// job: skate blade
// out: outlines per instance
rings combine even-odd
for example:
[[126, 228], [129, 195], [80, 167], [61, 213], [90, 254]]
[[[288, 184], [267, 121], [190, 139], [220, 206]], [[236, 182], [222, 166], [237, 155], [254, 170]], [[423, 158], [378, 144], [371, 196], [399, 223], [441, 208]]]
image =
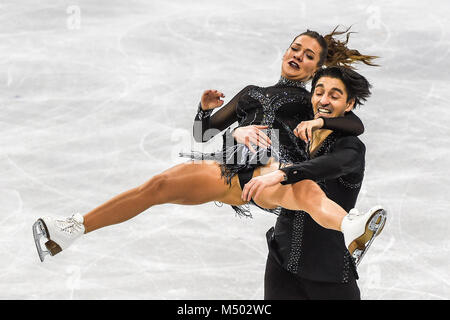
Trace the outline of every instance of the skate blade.
[[[42, 219], [38, 219], [33, 225], [32, 229], [33, 231], [33, 235], [38, 254], [42, 263], [44, 261], [46, 256], [49, 255], [53, 256], [58, 253], [62, 251], [61, 247], [56, 243], [50, 239], [48, 231], [46, 225]], [[45, 244], [46, 250], [43, 249], [41, 242], [42, 237], [48, 240]]]
[[32, 225], [33, 235], [37, 251], [41, 262], [43, 262], [45, 258], [45, 256], [50, 254], [50, 251], [47, 251], [42, 248], [41, 243], [41, 238], [45, 238], [49, 239], [48, 232], [46, 228], [45, 224], [42, 219], [39, 219]]
[[366, 225], [365, 233], [350, 244], [349, 249], [350, 253], [355, 260], [356, 265], [358, 266], [364, 256], [375, 239], [382, 231], [385, 225], [387, 216], [387, 212], [383, 209], [379, 209], [374, 212], [369, 220]]

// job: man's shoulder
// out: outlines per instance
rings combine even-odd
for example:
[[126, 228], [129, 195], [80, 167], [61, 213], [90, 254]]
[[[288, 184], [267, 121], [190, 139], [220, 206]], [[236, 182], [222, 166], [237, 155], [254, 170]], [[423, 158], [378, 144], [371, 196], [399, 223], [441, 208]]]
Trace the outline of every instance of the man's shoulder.
[[342, 148], [351, 148], [359, 150], [364, 153], [366, 149], [365, 145], [358, 137], [349, 135], [343, 135], [336, 138], [335, 147]]

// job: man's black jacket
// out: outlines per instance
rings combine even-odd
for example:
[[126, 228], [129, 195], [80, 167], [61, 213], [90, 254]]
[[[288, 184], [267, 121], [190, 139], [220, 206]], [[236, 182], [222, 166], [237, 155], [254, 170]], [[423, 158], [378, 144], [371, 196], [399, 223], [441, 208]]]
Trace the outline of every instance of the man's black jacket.
[[[286, 269], [302, 278], [317, 281], [340, 283], [347, 283], [351, 277], [358, 278], [355, 265], [344, 243], [344, 239], [341, 232], [323, 228], [316, 223], [306, 212], [283, 209], [277, 220], [275, 227], [270, 229], [267, 234], [270, 255]], [[281, 169], [286, 173], [287, 180], [281, 184], [290, 184], [307, 179], [316, 181], [329, 198], [344, 208], [347, 212], [354, 207], [360, 190], [364, 174], [365, 162], [365, 146], [357, 137], [341, 135], [334, 131], [325, 140], [319, 148], [313, 159]]]

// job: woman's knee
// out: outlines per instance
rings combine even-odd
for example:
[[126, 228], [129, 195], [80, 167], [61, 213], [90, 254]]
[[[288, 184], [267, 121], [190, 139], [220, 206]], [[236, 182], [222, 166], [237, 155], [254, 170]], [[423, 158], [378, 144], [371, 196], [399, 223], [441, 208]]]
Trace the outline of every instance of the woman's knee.
[[317, 183], [311, 180], [303, 180], [293, 185], [295, 192], [297, 196], [296, 198], [299, 203], [302, 207], [306, 206], [307, 207], [311, 205], [318, 205], [324, 195], [323, 191]]
[[150, 194], [155, 195], [156, 193], [161, 191], [167, 188], [167, 186], [170, 180], [170, 175], [169, 175], [165, 173], [161, 173], [161, 174], [156, 175], [141, 185], [137, 188], [138, 193], [143, 194], [143, 195]]

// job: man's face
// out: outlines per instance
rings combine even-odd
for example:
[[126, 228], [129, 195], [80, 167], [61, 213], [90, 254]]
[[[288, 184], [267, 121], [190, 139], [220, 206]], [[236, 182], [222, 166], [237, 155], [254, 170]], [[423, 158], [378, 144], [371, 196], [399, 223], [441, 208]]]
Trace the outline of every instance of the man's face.
[[324, 76], [317, 81], [311, 100], [315, 116], [314, 118], [322, 117], [329, 118], [343, 116], [345, 112], [353, 110], [354, 98], [347, 102], [348, 96], [345, 85], [340, 79]]

